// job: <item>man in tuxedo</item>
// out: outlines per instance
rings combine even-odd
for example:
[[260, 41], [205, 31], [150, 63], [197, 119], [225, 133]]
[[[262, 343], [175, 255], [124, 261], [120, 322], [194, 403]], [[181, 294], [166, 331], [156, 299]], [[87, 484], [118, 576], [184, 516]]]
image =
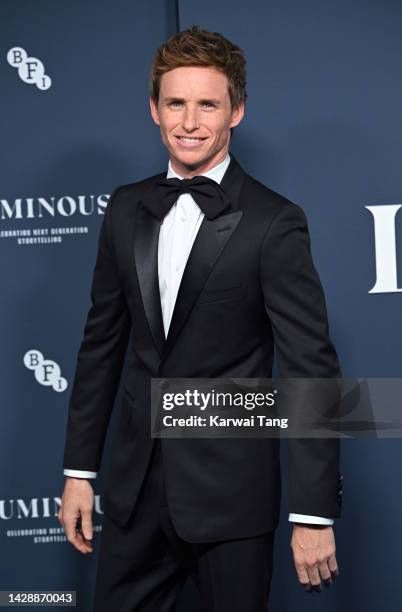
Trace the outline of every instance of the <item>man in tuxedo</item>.
[[[104, 516], [94, 606], [95, 612], [172, 611], [187, 575], [195, 578], [206, 611], [257, 612], [266, 610], [272, 572], [274, 531], [278, 523], [280, 498], [279, 439], [215, 438], [179, 439], [151, 437], [150, 394], [151, 378], [187, 377], [270, 378], [275, 346], [281, 377], [336, 378], [341, 376], [336, 352], [329, 337], [324, 294], [312, 260], [307, 222], [302, 209], [247, 174], [229, 149], [232, 131], [242, 120], [245, 108], [245, 61], [243, 51], [221, 35], [194, 27], [173, 36], [157, 50], [150, 76], [150, 110], [169, 155], [168, 171], [118, 188], [112, 193], [102, 225], [91, 291], [91, 304], [79, 353], [69, 409], [64, 458], [65, 485], [59, 517], [70, 542], [82, 553], [91, 553], [93, 492], [90, 482], [100, 467], [103, 445], [126, 353], [127, 371], [104, 495]], [[289, 444], [289, 520], [293, 523], [291, 544], [298, 580], [309, 592], [331, 582], [338, 572], [332, 523], [340, 514], [339, 439], [290, 439]]]

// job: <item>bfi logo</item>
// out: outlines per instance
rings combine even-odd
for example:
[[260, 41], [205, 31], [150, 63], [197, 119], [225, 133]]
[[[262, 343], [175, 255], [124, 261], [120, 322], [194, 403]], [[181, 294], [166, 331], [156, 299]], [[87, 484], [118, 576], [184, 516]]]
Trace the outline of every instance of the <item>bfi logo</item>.
[[373, 287], [369, 291], [369, 293], [387, 293], [402, 292], [402, 288], [398, 286], [397, 254], [396, 225], [396, 219], [398, 212], [402, 208], [402, 204], [394, 205], [365, 206], [373, 216], [374, 222], [375, 253], [376, 269], [376, 281]]
[[24, 364], [28, 369], [33, 371], [36, 380], [40, 385], [52, 387], [55, 392], [62, 392], [67, 388], [68, 384], [66, 379], [61, 376], [61, 370], [59, 365], [55, 362], [49, 359], [45, 359], [42, 353], [35, 349], [33, 349], [26, 352], [23, 359]]
[[28, 84], [35, 84], [37, 88], [43, 91], [47, 90], [51, 87], [52, 81], [50, 77], [45, 74], [45, 69], [43, 63], [37, 58], [29, 56], [27, 52], [21, 47], [12, 47], [7, 54], [7, 60], [10, 65], [18, 70], [18, 74], [22, 81]]

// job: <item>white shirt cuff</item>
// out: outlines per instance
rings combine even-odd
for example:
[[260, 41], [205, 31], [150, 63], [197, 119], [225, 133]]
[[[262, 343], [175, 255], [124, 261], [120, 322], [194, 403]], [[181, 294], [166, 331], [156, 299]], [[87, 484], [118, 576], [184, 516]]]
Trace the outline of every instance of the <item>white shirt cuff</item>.
[[334, 519], [316, 516], [307, 515], [301, 514], [289, 513], [289, 522], [294, 522], [314, 524], [329, 525], [334, 525]]
[[80, 478], [96, 478], [97, 476], [97, 472], [80, 470], [68, 469], [64, 469], [63, 473], [67, 476], [75, 477]]

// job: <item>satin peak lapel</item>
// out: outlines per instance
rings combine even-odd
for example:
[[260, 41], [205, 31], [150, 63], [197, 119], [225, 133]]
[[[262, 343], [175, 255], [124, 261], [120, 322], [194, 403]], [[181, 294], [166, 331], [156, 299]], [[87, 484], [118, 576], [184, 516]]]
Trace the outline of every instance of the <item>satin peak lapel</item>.
[[138, 208], [135, 222], [134, 243], [134, 252], [136, 268], [145, 312], [152, 335], [160, 356], [162, 356], [165, 343], [165, 338], [159, 288], [158, 271], [158, 245], [160, 226], [159, 220], [150, 214], [140, 203]]

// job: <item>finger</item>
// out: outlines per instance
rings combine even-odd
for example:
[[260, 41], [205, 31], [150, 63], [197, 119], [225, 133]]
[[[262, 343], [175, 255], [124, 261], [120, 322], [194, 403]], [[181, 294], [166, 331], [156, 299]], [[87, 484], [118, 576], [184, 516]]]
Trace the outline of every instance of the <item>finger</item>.
[[66, 536], [69, 542], [78, 550], [83, 553], [88, 552], [88, 546], [83, 540], [82, 536], [78, 530], [77, 532], [77, 522], [78, 516], [74, 516], [70, 517], [66, 516], [65, 519], [65, 530]]
[[324, 580], [328, 581], [332, 579], [331, 572], [329, 568], [328, 564], [326, 561], [319, 563], [318, 568], [321, 579]]
[[311, 587], [307, 571], [303, 564], [295, 564], [296, 571], [299, 582], [303, 587]]
[[76, 542], [80, 547], [80, 551], [85, 553], [90, 552], [93, 550], [91, 541], [85, 539], [82, 534], [81, 531], [77, 531], [76, 534]]
[[337, 562], [335, 555], [331, 555], [328, 560], [328, 566], [331, 573], [332, 578], [336, 578], [339, 574], [339, 570]]
[[323, 585], [327, 588], [331, 587], [330, 586], [333, 582], [332, 575], [327, 562], [321, 562], [318, 567], [322, 582]]
[[92, 523], [92, 519], [91, 512], [89, 511], [82, 511], [81, 514], [81, 531], [83, 535], [86, 540], [92, 540], [93, 534]]
[[314, 590], [320, 590], [321, 582], [321, 581], [318, 568], [316, 565], [312, 566], [311, 565], [307, 565], [306, 569], [307, 569], [309, 580]]
[[[83, 525], [83, 520], [82, 513], [78, 516], [75, 527], [76, 537], [77, 540], [80, 544], [82, 548], [85, 548], [85, 552], [92, 552], [92, 544], [91, 540], [86, 538], [83, 532], [82, 523]], [[92, 530], [92, 526], [91, 524], [91, 528]]]

